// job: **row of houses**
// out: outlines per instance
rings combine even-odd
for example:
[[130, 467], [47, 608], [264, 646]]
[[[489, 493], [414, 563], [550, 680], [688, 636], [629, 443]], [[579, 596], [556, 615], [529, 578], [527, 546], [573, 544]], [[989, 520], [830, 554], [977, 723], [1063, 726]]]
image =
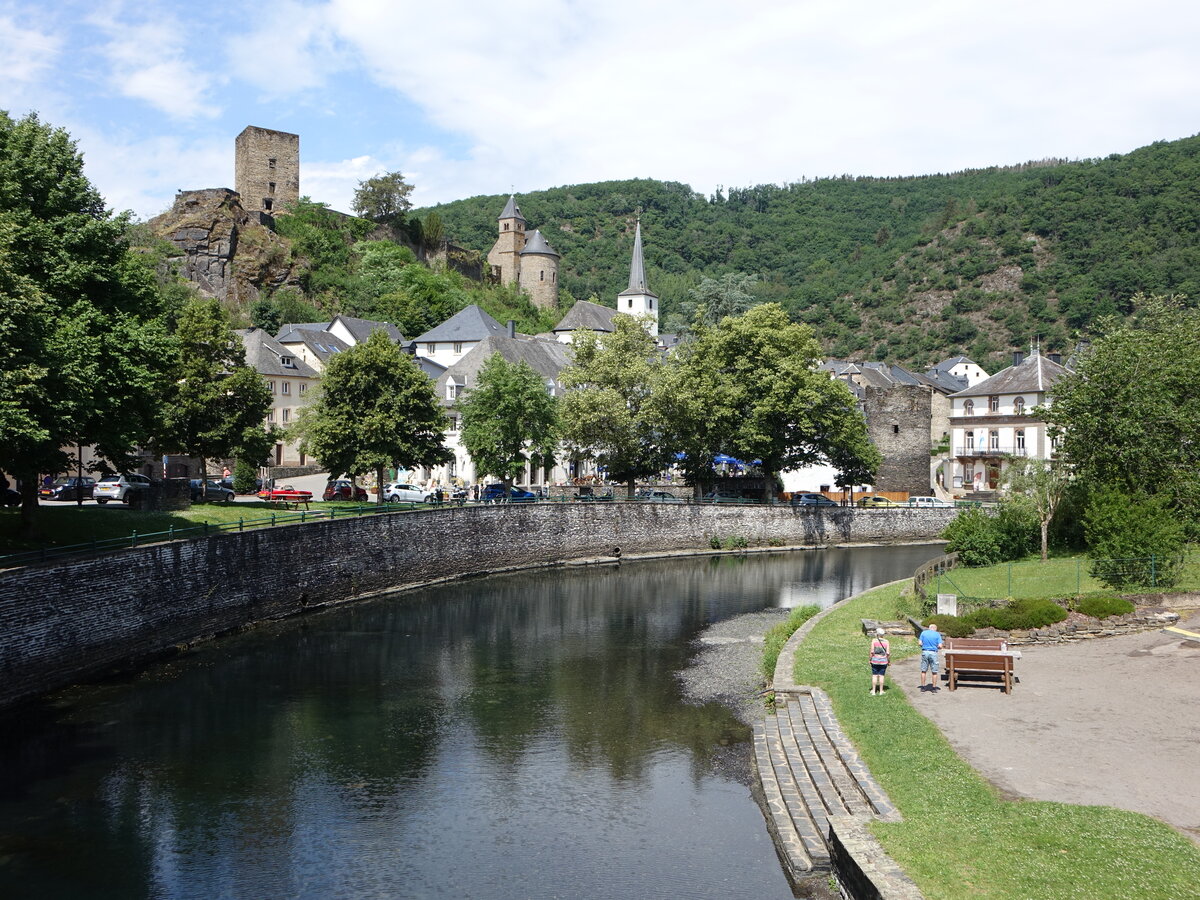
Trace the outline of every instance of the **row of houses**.
[[[1014, 354], [1013, 364], [991, 377], [980, 365], [962, 356], [948, 359], [921, 373], [883, 362], [828, 360], [821, 366], [833, 378], [843, 381], [858, 400], [870, 433], [884, 460], [875, 484], [857, 488], [924, 494], [987, 496], [998, 489], [1004, 468], [1017, 458], [1052, 458], [1055, 448], [1034, 410], [1048, 402], [1048, 390], [1066, 370], [1057, 354], [1043, 355], [1036, 349], [1030, 355]], [[328, 322], [286, 324], [275, 336], [254, 327], [240, 332], [248, 361], [268, 381], [274, 400], [266, 421], [283, 426], [291, 423], [329, 360], [380, 330], [406, 349], [429, 377], [447, 413], [446, 443], [454, 457], [447, 465], [405, 474], [415, 480], [473, 483], [481, 479], [460, 440], [460, 422], [454, 403], [472, 389], [486, 360], [496, 352], [512, 363], [525, 362], [544, 379], [550, 395], [561, 396], [560, 372], [571, 362], [570, 343], [579, 329], [601, 333], [614, 331], [613, 317], [623, 312], [641, 316], [665, 353], [675, 342], [674, 335], [658, 333], [658, 299], [646, 284], [641, 227], [637, 223], [628, 288], [616, 297], [616, 308], [578, 301], [547, 334], [519, 334], [511, 321], [503, 325], [477, 306], [469, 306], [425, 333], [409, 339], [391, 324], [338, 315]], [[531, 460], [521, 481], [531, 486], [566, 482], [595, 474], [585, 459]], [[816, 466], [783, 474], [785, 491], [829, 491], [837, 485], [837, 472], [829, 467]], [[293, 441], [276, 445], [273, 462], [280, 467], [313, 464]], [[512, 197], [500, 218], [501, 241], [525, 224]]]

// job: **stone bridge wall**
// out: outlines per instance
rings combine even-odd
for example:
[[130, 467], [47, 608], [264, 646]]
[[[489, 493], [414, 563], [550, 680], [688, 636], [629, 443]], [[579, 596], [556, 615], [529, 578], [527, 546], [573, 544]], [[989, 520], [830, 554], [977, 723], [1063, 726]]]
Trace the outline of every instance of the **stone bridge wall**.
[[135, 663], [187, 643], [252, 624], [375, 593], [449, 577], [612, 554], [618, 546], [624, 553], [649, 553], [708, 547], [710, 537], [744, 536], [751, 545], [775, 544], [820, 546], [856, 542], [906, 542], [934, 539], [956, 511], [924, 509], [827, 510], [748, 506], [609, 503], [562, 503], [443, 509], [298, 524], [131, 549], [98, 558], [0, 572], [0, 707], [115, 667]]

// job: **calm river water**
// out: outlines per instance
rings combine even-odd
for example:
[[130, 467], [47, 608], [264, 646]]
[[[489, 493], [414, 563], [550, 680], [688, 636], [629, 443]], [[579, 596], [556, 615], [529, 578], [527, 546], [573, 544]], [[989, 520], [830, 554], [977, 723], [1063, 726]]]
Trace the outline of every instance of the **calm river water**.
[[792, 896], [751, 791], [720, 762], [731, 754], [748, 757], [750, 731], [721, 706], [685, 704], [676, 675], [694, 652], [690, 644], [707, 624], [743, 613], [835, 599], [910, 573], [939, 548], [924, 546], [627, 563], [619, 568], [552, 570], [489, 578], [372, 601], [259, 629], [209, 645], [123, 681], [73, 688], [0, 723], [0, 897], [73, 898], [693, 898], [787, 898]]

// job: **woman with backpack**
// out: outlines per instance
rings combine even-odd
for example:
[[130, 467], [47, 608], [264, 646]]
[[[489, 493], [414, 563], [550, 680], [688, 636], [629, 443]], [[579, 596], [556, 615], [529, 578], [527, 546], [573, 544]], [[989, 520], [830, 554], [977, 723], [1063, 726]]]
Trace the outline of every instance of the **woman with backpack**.
[[872, 676], [871, 695], [882, 695], [884, 688], [884, 683], [887, 667], [890, 662], [890, 643], [884, 638], [885, 632], [881, 627], [876, 629], [875, 636], [872, 640], [869, 658]]

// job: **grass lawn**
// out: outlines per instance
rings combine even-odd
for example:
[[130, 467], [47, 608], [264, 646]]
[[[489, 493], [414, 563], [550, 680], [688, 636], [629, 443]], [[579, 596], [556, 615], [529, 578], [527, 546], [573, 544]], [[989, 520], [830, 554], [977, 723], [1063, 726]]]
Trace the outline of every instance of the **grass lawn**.
[[[1172, 829], [1144, 815], [1110, 808], [1029, 801], [1007, 802], [955, 752], [934, 725], [914, 709], [900, 691], [892, 689], [882, 698], [869, 697], [865, 639], [861, 631], [860, 618], [895, 619], [916, 609], [903, 607], [899, 585], [879, 589], [846, 604], [819, 623], [796, 653], [796, 682], [817, 685], [829, 692], [839, 720], [871, 770], [906, 818], [903, 823], [871, 823], [884, 848], [932, 900], [967, 898], [1169, 898], [1200, 897], [1200, 849]], [[917, 653], [915, 639], [891, 638], [894, 660]]]
[[[1088, 574], [1089, 561], [1085, 556], [1052, 558], [1043, 563], [1040, 558], [977, 568], [958, 568], [930, 582], [930, 592], [954, 593], [960, 596], [997, 599], [1009, 597], [1024, 598], [1058, 598], [1083, 593], [1112, 590]], [[1191, 553], [1185, 558], [1180, 579], [1170, 590], [1180, 591], [1200, 589], [1200, 553]]]
[[[272, 513], [278, 522], [299, 520], [297, 511], [276, 508], [265, 502], [196, 504], [186, 510], [159, 512], [133, 510], [122, 504], [95, 505], [78, 507], [75, 503], [43, 504], [39, 510], [39, 539], [26, 541], [19, 536], [19, 509], [0, 509], [0, 555], [89, 543], [93, 540], [129, 539], [135, 530], [140, 539], [151, 534], [159, 535], [149, 540], [163, 540], [166, 532], [185, 532], [182, 536], [202, 534], [194, 528], [205, 523], [231, 525], [244, 521], [246, 527], [270, 526]], [[313, 505], [304, 518], [326, 518], [332, 509], [337, 515], [351, 515], [360, 508], [373, 511], [374, 503], [320, 502]], [[396, 511], [406, 505], [390, 504], [390, 511]]]

